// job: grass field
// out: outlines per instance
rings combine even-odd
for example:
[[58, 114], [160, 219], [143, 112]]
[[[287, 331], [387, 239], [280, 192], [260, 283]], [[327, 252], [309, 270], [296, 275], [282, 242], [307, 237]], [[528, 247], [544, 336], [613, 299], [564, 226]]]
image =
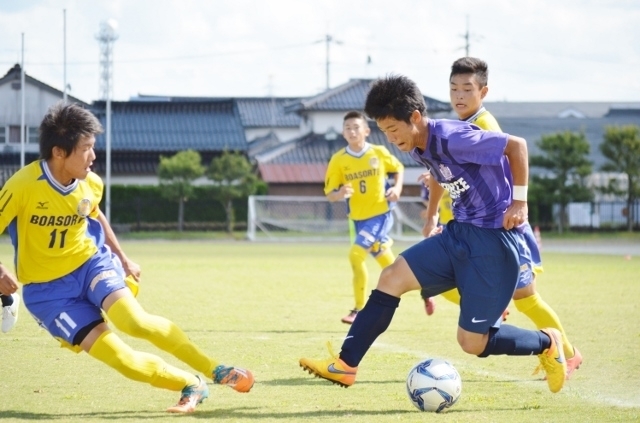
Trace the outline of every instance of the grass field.
[[[455, 342], [457, 308], [438, 297], [436, 313], [427, 319], [417, 292], [405, 295], [389, 329], [379, 338], [361, 364], [356, 385], [344, 390], [303, 372], [296, 363], [301, 356], [324, 358], [329, 340], [337, 351], [348, 328], [338, 320], [353, 306], [346, 244], [254, 244], [241, 241], [192, 240], [188, 241], [125, 240], [123, 244], [130, 257], [142, 264], [144, 277], [139, 300], [146, 309], [176, 321], [201, 347], [225, 363], [246, 366], [256, 374], [256, 385], [250, 394], [239, 394], [227, 388], [211, 385], [211, 395], [192, 416], [168, 416], [163, 410], [177, 401], [178, 395], [128, 380], [84, 353], [76, 355], [63, 349], [29, 317], [23, 306], [17, 327], [9, 334], [0, 334], [0, 360], [3, 370], [0, 380], [0, 421], [39, 420], [97, 422], [162, 422], [176, 419], [234, 422], [309, 421], [346, 422], [404, 422], [427, 421], [450, 422], [640, 422], [640, 282], [640, 257], [545, 253], [545, 272], [539, 279], [538, 290], [559, 314], [572, 342], [581, 350], [586, 361], [559, 394], [550, 394], [545, 383], [531, 374], [538, 362], [535, 357], [493, 357], [482, 359], [464, 354]], [[422, 415], [409, 403], [403, 381], [411, 366], [427, 356], [446, 357], [458, 368], [464, 382], [461, 400], [445, 414]], [[147, 343], [122, 336], [137, 349], [156, 353], [174, 365], [186, 366]], [[532, 324], [512, 307], [508, 323], [530, 328]], [[11, 262], [11, 250], [5, 239], [0, 245], [0, 261]], [[373, 259], [368, 261], [373, 289], [379, 271]], [[396, 252], [407, 245], [396, 245]]]

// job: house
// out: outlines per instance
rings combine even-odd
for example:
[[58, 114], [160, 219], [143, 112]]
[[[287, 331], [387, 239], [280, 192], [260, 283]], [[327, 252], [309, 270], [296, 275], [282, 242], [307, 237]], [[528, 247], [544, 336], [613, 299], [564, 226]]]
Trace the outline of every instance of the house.
[[[362, 110], [371, 79], [352, 79], [343, 84], [311, 97], [286, 97], [175, 97], [155, 95], [140, 95], [129, 100], [112, 102], [111, 128], [112, 184], [158, 184], [157, 169], [160, 156], [170, 156], [181, 150], [192, 149], [199, 151], [205, 164], [226, 149], [244, 153], [257, 167], [262, 177], [269, 185], [270, 194], [293, 195], [322, 195], [326, 164], [333, 153], [347, 144], [340, 134], [343, 114], [349, 110]], [[484, 105], [496, 116], [504, 131], [524, 137], [528, 142], [530, 155], [540, 154], [537, 143], [543, 135], [564, 131], [583, 132], [591, 146], [590, 157], [596, 171], [606, 162], [599, 149], [607, 125], [640, 125], [640, 103], [580, 102], [488, 102]], [[19, 168], [21, 156], [20, 136], [21, 104], [20, 67], [15, 64], [0, 81], [0, 184]], [[63, 98], [62, 92], [26, 74], [25, 79], [25, 120], [27, 131], [24, 162], [29, 162], [38, 157], [37, 128], [48, 107]], [[389, 143], [373, 122], [369, 142], [387, 146], [406, 166], [405, 195], [418, 195], [417, 176], [424, 170]], [[455, 118], [448, 103], [424, 96], [430, 116], [436, 118]], [[95, 171], [104, 176], [106, 155], [106, 136], [97, 136]], [[104, 124], [106, 120], [104, 101], [95, 101], [90, 105], [70, 95], [69, 100], [90, 108]], [[595, 172], [592, 178], [593, 185], [601, 185], [609, 176]], [[531, 168], [533, 174], [541, 169]]]
[[[373, 79], [352, 79], [346, 83], [309, 98], [305, 98], [289, 105], [284, 111], [298, 114], [301, 118], [301, 134], [298, 138], [254, 155], [261, 177], [269, 184], [269, 195], [323, 195], [324, 178], [328, 161], [333, 153], [346, 146], [346, 141], [341, 135], [343, 116], [349, 110], [363, 110], [366, 97]], [[371, 133], [367, 140], [374, 144], [384, 145], [406, 165], [405, 192], [411, 195], [419, 195], [418, 174], [424, 171], [406, 153], [402, 153], [389, 143], [374, 123], [370, 121]], [[438, 117], [451, 112], [450, 104], [425, 96], [425, 100], [430, 116]]]
[[[17, 63], [0, 79], [0, 185], [20, 167], [23, 150], [21, 143], [20, 130], [22, 118], [22, 102], [21, 67]], [[25, 163], [29, 163], [39, 156], [38, 139], [38, 129], [41, 121], [48, 108], [63, 98], [63, 92], [30, 76], [25, 74], [24, 110], [25, 140], [24, 151]], [[68, 96], [68, 100], [87, 106], [86, 103], [72, 96]]]

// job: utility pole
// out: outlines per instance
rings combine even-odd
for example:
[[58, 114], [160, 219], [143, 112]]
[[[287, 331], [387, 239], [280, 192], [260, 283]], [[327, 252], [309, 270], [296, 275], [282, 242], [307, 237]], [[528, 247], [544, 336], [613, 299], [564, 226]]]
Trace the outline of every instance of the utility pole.
[[465, 57], [469, 57], [470, 55], [470, 41], [472, 37], [476, 39], [476, 40], [480, 40], [483, 38], [480, 36], [475, 36], [471, 34], [469, 27], [469, 17], [467, 14], [466, 19], [466, 29], [465, 33], [460, 36], [465, 40], [465, 46], [463, 47], [465, 51]]
[[68, 86], [67, 81], [67, 73], [66, 64], [67, 60], [66, 53], [66, 9], [63, 9], [63, 100], [66, 104], [67, 100], [67, 90]]
[[325, 38], [326, 48], [326, 90], [330, 90], [330, 45], [332, 42], [338, 44], [336, 45], [341, 45], [342, 43], [343, 42], [333, 39], [332, 35], [326, 34]]
[[464, 46], [465, 52], [465, 57], [469, 57], [470, 43], [469, 21], [469, 17], [467, 14], [466, 19], [466, 32], [461, 36], [464, 38], [465, 42], [465, 48]]

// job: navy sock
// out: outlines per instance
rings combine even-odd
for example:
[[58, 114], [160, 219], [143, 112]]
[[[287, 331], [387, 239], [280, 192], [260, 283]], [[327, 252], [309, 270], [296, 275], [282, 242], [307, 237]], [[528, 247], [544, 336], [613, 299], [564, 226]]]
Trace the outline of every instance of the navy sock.
[[13, 303], [13, 298], [10, 294], [9, 296], [4, 295], [0, 295], [0, 300], [2, 304], [2, 307], [11, 306]]
[[373, 290], [365, 306], [357, 315], [342, 345], [340, 357], [346, 364], [352, 367], [357, 367], [368, 350], [377, 337], [387, 329], [400, 302], [400, 298], [390, 295], [378, 290]]
[[509, 325], [501, 325], [499, 329], [491, 328], [489, 334], [489, 338], [486, 348], [478, 357], [486, 357], [490, 355], [512, 355], [516, 356], [529, 355], [537, 355], [546, 349], [550, 347], [551, 343], [550, 339], [547, 335], [540, 331], [528, 330]]

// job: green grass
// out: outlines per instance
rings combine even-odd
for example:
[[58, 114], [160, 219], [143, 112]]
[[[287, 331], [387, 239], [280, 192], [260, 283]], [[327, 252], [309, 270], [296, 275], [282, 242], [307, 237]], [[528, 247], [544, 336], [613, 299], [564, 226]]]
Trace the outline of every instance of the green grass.
[[[572, 342], [583, 352], [585, 363], [559, 394], [550, 394], [544, 382], [530, 374], [538, 363], [535, 357], [491, 357], [482, 359], [464, 354], [456, 343], [457, 307], [438, 297], [436, 314], [426, 317], [418, 292], [405, 295], [390, 327], [374, 344], [360, 366], [357, 384], [345, 390], [304, 373], [296, 363], [301, 356], [324, 358], [328, 339], [337, 351], [348, 328], [338, 320], [353, 306], [346, 244], [270, 244], [200, 240], [178, 241], [124, 240], [123, 244], [129, 255], [143, 266], [143, 278], [139, 301], [148, 310], [177, 322], [198, 345], [225, 363], [246, 366], [255, 373], [257, 381], [251, 393], [241, 395], [225, 387], [211, 385], [211, 395], [188, 420], [236, 422], [414, 422], [419, 420], [445, 422], [627, 422], [640, 420], [640, 309], [638, 305], [640, 258], [545, 253], [545, 272], [538, 282], [538, 289], [560, 316]], [[77, 355], [58, 347], [57, 343], [33, 321], [23, 307], [17, 327], [9, 334], [0, 334], [0, 361], [2, 365], [0, 413], [1, 421], [26, 421], [39, 420], [93, 422], [160, 422], [176, 420], [162, 411], [177, 400], [178, 394], [131, 381], [83, 353]], [[423, 415], [412, 407], [405, 392], [404, 379], [412, 365], [429, 355], [450, 359], [462, 375], [463, 390], [459, 403], [441, 415]], [[122, 335], [134, 348], [156, 353], [181, 369], [187, 366], [147, 343]], [[532, 329], [531, 323], [511, 306], [510, 323]], [[0, 242], [0, 262], [11, 262], [10, 246]], [[374, 261], [368, 261], [373, 289], [379, 271]], [[396, 252], [406, 245], [396, 245]]]

